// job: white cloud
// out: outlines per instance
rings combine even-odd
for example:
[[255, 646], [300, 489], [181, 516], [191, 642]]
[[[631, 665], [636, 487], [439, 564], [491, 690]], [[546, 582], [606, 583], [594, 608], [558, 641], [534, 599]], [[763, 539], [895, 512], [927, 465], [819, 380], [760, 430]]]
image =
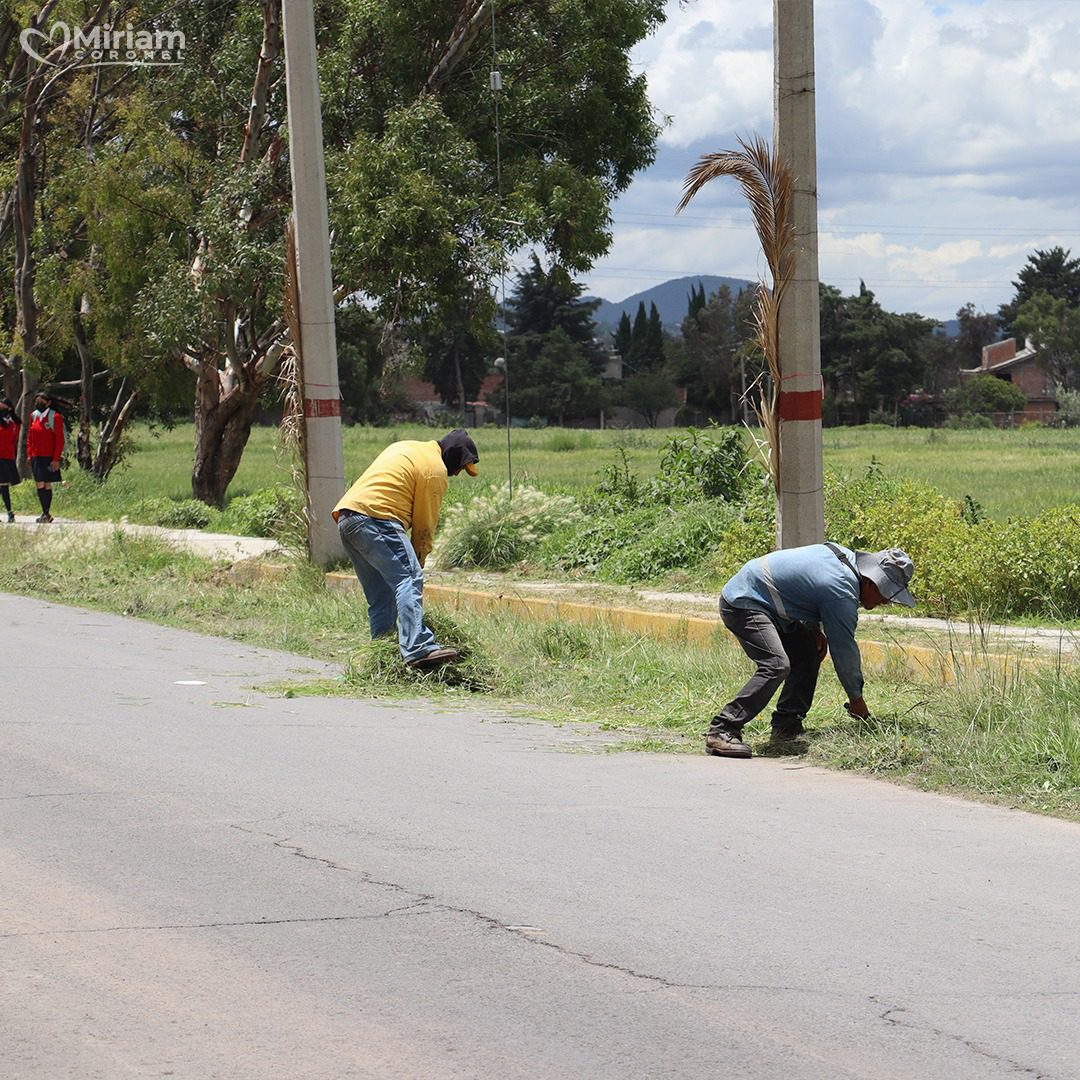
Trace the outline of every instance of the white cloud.
[[[1080, 248], [1080, 112], [1075, 101], [1080, 33], [1080, 5], [1073, 0], [986, 0], [980, 3], [915, 0], [818, 0], [815, 13], [820, 262], [821, 279], [850, 292], [862, 278], [887, 307], [946, 318], [967, 301], [990, 310], [1012, 297], [1015, 276], [1036, 246]], [[653, 168], [639, 177], [615, 208], [615, 239], [611, 252], [586, 280], [589, 291], [615, 300], [673, 276], [696, 272], [755, 277], [762, 261], [735, 183], [717, 180], [700, 193], [681, 220], [672, 215], [685, 175], [700, 154], [733, 147], [737, 135], [772, 133], [772, 5], [738, 0], [698, 0], [684, 8], [671, 1], [667, 25], [638, 51], [657, 111], [673, 116]]]

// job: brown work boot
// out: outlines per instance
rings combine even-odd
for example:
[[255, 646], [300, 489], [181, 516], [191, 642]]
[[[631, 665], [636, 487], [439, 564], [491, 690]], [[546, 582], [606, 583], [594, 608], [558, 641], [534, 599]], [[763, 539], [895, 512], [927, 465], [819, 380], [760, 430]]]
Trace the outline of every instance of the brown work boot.
[[459, 652], [453, 648], [438, 647], [424, 655], [406, 662], [406, 666], [422, 671], [432, 671], [444, 664], [457, 661], [460, 656]]
[[741, 739], [741, 728], [728, 725], [710, 731], [706, 734], [705, 743], [706, 752], [712, 755], [739, 758], [750, 758], [752, 754], [751, 747]]

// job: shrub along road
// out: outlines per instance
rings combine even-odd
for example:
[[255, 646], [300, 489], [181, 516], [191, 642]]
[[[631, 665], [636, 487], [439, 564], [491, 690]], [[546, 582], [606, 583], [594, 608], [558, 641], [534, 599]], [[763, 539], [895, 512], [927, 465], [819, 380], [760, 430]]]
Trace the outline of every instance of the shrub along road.
[[996, 1080], [1022, 1073], [1054, 1080], [1080, 1075], [1075, 1026], [1080, 957], [1072, 942], [1080, 876], [1080, 826], [769, 759], [740, 762], [668, 755], [599, 753], [611, 737], [586, 729], [525, 723], [473, 703], [468, 708], [268, 694], [258, 684], [325, 677], [329, 666], [292, 655], [23, 597], [0, 596], [0, 617], [23, 656], [49, 659], [11, 669], [0, 733], [0, 865], [5, 978], [0, 981], [0, 1039], [8, 1072], [21, 1078], [163, 1074], [244, 1077], [582, 1077], [894, 1078]]

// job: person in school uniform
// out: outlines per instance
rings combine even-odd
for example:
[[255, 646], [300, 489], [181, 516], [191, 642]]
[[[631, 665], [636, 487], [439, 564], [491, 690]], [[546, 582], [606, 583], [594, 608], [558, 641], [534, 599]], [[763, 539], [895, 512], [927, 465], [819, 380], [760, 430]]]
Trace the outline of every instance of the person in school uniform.
[[27, 438], [27, 450], [42, 512], [35, 520], [39, 523], [50, 523], [54, 520], [51, 515], [52, 485], [61, 481], [60, 465], [64, 446], [64, 420], [54, 406], [54, 398], [49, 394], [40, 390], [35, 397], [35, 408], [31, 415]]

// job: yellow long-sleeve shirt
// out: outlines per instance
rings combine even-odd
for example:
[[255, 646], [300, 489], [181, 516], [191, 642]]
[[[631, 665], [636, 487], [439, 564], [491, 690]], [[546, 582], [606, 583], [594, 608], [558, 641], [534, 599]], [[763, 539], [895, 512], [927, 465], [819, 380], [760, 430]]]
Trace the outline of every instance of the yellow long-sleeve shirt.
[[399, 441], [384, 449], [334, 507], [333, 516], [337, 520], [340, 509], [347, 509], [383, 520], [396, 520], [410, 533], [412, 545], [422, 566], [432, 547], [442, 500], [448, 488], [448, 476], [438, 441]]

